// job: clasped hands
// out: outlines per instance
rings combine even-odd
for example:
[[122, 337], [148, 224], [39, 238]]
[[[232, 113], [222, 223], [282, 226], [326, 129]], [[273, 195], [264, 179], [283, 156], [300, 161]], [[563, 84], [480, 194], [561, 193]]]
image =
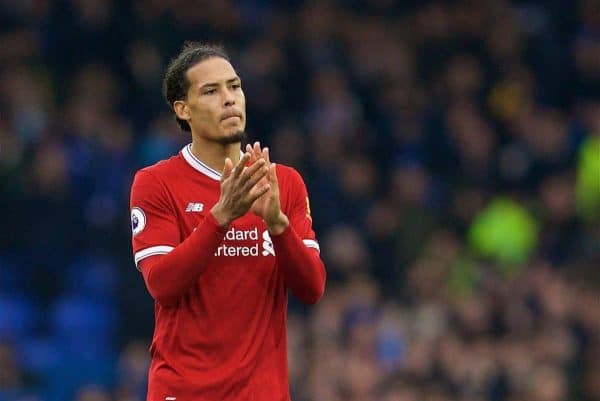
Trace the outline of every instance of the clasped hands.
[[281, 234], [289, 224], [288, 218], [281, 210], [279, 189], [275, 166], [270, 161], [268, 148], [261, 148], [259, 142], [255, 142], [253, 146], [246, 144], [246, 151], [240, 159], [235, 168], [230, 158], [226, 158], [220, 182], [221, 192], [219, 200], [211, 210], [219, 225], [225, 227], [230, 225], [232, 221], [250, 211], [264, 220], [270, 234], [275, 235]]

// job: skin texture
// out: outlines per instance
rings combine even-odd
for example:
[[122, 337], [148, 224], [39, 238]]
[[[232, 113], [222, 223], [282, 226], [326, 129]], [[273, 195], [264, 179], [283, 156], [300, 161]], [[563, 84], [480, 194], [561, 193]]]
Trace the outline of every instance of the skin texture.
[[259, 185], [265, 185], [269, 188], [264, 195], [258, 198], [251, 207], [251, 211], [255, 214], [263, 218], [267, 223], [270, 234], [277, 235], [283, 232], [289, 223], [287, 216], [281, 212], [278, 182], [275, 167], [275, 165], [270, 162], [269, 149], [266, 147], [261, 150], [259, 142], [255, 142], [254, 146], [246, 145], [246, 151], [252, 155], [250, 160], [257, 162], [264, 159], [269, 172], [259, 181]]
[[174, 102], [173, 106], [176, 113], [179, 118], [187, 121], [191, 128], [192, 134], [192, 152], [205, 163], [218, 171], [223, 171], [225, 158], [229, 157], [235, 165], [239, 160], [239, 146], [246, 123], [246, 111], [245, 96], [241, 86], [241, 81], [233, 67], [227, 60], [217, 57], [213, 57], [202, 61], [188, 69], [186, 76], [190, 85], [185, 99]]
[[247, 145], [245, 154], [240, 158], [240, 146], [246, 123], [246, 102], [240, 79], [232, 65], [225, 58], [213, 57], [202, 61], [188, 69], [186, 76], [190, 85], [186, 98], [174, 102], [173, 107], [178, 117], [187, 121], [191, 128], [192, 136], [192, 153], [209, 166], [222, 172], [220, 198], [211, 211], [220, 226], [229, 226], [232, 221], [250, 211], [262, 218], [266, 223], [270, 234], [275, 235], [281, 234], [289, 224], [288, 218], [281, 212], [278, 182], [274, 164], [270, 162], [268, 148], [261, 148], [260, 143], [255, 141], [254, 146]]

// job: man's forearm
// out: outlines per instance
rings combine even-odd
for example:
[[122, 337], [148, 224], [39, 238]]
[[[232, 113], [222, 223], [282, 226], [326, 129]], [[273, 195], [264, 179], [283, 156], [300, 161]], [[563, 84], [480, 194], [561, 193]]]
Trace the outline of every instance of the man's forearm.
[[153, 257], [140, 262], [141, 269], [149, 292], [156, 301], [163, 306], [174, 306], [194, 283], [205, 268], [208, 261], [224, 238], [227, 228], [220, 226], [210, 212], [205, 219], [190, 236], [168, 254], [158, 257]]
[[271, 236], [274, 247], [278, 265], [283, 274], [285, 283], [299, 299], [306, 303], [313, 304], [317, 302], [324, 293], [326, 276], [325, 267], [319, 256], [318, 252], [306, 246], [290, 224], [281, 234]]

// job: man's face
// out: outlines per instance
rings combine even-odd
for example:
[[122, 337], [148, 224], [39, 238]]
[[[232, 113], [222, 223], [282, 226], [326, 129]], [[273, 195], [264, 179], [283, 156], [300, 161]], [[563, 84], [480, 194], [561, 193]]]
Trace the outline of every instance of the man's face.
[[194, 133], [205, 139], [219, 142], [224, 144], [240, 142], [242, 138], [246, 123], [245, 110], [245, 97], [241, 87], [241, 81], [231, 64], [225, 59], [218, 57], [212, 57], [193, 66], [187, 72], [187, 78], [190, 84], [186, 99], [179, 106], [175, 107], [178, 117], [188, 121]]

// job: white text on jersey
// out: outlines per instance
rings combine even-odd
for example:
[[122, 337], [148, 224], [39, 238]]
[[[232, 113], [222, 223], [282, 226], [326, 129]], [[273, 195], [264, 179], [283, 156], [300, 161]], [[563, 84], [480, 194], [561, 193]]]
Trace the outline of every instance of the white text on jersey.
[[202, 212], [204, 207], [204, 204], [202, 203], [196, 203], [190, 202], [187, 206], [185, 211], [188, 212]]
[[[227, 242], [221, 244], [217, 249], [214, 256], [258, 256], [262, 253], [262, 256], [266, 256], [270, 255], [275, 256], [275, 252], [268, 231], [264, 231], [262, 234], [262, 241], [259, 238], [258, 228], [256, 228], [245, 230], [233, 227], [227, 231], [224, 238]], [[238, 243], [240, 241], [252, 241], [250, 245], [246, 244], [242, 245]], [[262, 243], [262, 250], [261, 252], [260, 245]]]

